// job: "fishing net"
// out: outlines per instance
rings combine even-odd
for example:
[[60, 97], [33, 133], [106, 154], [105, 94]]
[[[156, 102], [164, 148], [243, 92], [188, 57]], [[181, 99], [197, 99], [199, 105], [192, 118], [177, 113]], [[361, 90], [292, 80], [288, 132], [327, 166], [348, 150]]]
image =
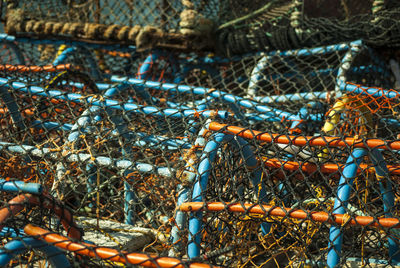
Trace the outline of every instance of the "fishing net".
[[[90, 1], [63, 1], [45, 0], [39, 4], [34, 1], [7, 2], [8, 8], [4, 15], [6, 33], [24, 36], [53, 37], [68, 39], [90, 40], [94, 42], [116, 42], [136, 45], [137, 50], [161, 47], [176, 50], [214, 51], [227, 55], [241, 54], [253, 51], [311, 47], [361, 39], [374, 46], [397, 46], [399, 35], [397, 20], [400, 6], [396, 1], [382, 0], [354, 1], [338, 0], [327, 2], [315, 0], [294, 0], [252, 1], [251, 5], [244, 1], [229, 0], [219, 1], [139, 1], [118, 1], [120, 2], [94, 0]], [[49, 44], [43, 50], [42, 55], [54, 48]]]
[[245, 53], [250, 51], [286, 49], [324, 45], [357, 39], [362, 39], [370, 45], [376, 47], [385, 47], [390, 46], [397, 47], [399, 34], [397, 21], [399, 5], [394, 1], [329, 1], [331, 2], [306, 0], [302, 1], [271, 1], [262, 7], [246, 15], [229, 21], [219, 26], [216, 30], [216, 44], [219, 51], [228, 55]]
[[159, 267], [244, 267], [397, 266], [400, 261], [398, 199], [399, 101], [400, 73], [398, 50], [398, 4], [394, 1], [304, 1], [180, 1], [65, 1], [48, 0], [44, 1], [0, 1], [5, 34], [0, 35], [0, 189], [2, 193], [0, 215], [0, 265], [51, 265], [58, 267], [154, 266]]

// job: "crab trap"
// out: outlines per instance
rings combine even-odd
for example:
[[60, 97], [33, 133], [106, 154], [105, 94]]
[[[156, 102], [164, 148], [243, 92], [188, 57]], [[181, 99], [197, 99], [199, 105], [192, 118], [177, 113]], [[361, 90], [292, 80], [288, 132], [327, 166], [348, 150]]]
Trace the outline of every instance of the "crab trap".
[[328, 7], [315, 0], [293, 1], [175, 1], [47, 0], [43, 1], [1, 1], [1, 17], [3, 32], [0, 36], [0, 188], [2, 195], [0, 213], [0, 265], [10, 267], [23, 265], [65, 267], [141, 266], [156, 267], [359, 267], [398, 266], [400, 261], [398, 195], [400, 131], [399, 104], [400, 74], [398, 44], [400, 29], [398, 22], [399, 5], [394, 1], [331, 1]]

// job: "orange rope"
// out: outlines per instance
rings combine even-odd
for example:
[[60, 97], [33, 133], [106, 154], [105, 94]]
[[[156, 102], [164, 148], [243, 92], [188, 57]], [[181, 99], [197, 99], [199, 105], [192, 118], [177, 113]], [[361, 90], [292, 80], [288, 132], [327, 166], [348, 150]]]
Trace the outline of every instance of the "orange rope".
[[33, 66], [20, 65], [0, 64], [0, 71], [4, 71], [15, 72], [13, 71], [22, 72], [52, 72], [63, 71], [72, 69], [72, 65], [70, 64], [63, 64], [55, 66], [51, 65], [41, 66], [37, 66], [33, 65]]

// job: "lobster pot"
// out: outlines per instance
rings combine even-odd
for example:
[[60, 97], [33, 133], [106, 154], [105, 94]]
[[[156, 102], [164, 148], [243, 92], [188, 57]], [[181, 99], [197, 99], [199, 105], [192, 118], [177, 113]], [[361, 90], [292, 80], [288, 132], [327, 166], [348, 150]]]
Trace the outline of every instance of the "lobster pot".
[[[239, 266], [245, 265], [262, 266], [268, 264], [278, 263], [284, 267], [308, 265], [314, 266], [357, 265], [364, 263], [378, 263], [395, 264], [398, 252], [397, 230], [389, 222], [397, 223], [399, 219], [396, 210], [398, 148], [390, 145], [398, 143], [397, 130], [398, 91], [388, 89], [395, 86], [396, 63], [384, 55], [377, 54], [367, 47], [353, 43], [353, 47], [342, 54], [341, 63], [336, 76], [329, 75], [322, 80], [322, 72], [310, 72], [310, 77], [317, 77], [327, 84], [314, 84], [308, 91], [286, 87], [291, 94], [279, 96], [289, 99], [278, 103], [277, 95], [271, 95], [265, 90], [270, 86], [267, 71], [272, 69], [272, 58], [261, 69], [258, 91], [251, 99], [273, 99], [277, 102], [275, 108], [288, 112], [298, 105], [299, 115], [303, 110], [307, 117], [283, 127], [286, 118], [275, 124], [278, 128], [270, 127], [266, 124], [258, 129], [253, 125], [213, 122], [209, 124], [204, 146], [197, 151], [195, 172], [187, 165], [184, 172], [194, 177], [193, 183], [180, 192], [180, 211], [176, 214], [177, 224], [173, 254], [179, 256], [183, 252], [192, 258], [206, 258], [216, 265]], [[291, 66], [304, 66], [300, 56], [288, 57], [289, 51], [284, 51], [285, 57], [280, 58], [291, 62]], [[294, 83], [285, 84], [292, 77], [287, 69], [280, 88]], [[310, 62], [317, 63], [323, 56], [307, 55]], [[384, 251], [377, 250], [375, 244], [384, 239]], [[319, 90], [325, 94], [323, 98], [316, 97]], [[335, 92], [326, 90], [330, 82]], [[308, 92], [312, 92], [313, 98], [308, 100]], [[275, 103], [267, 103], [270, 108]], [[301, 81], [310, 81], [308, 77]]]
[[275, 1], [203, 0], [112, 1], [108, 0], [46, 0], [42, 1], [6, 1], [1, 5], [0, 64], [0, 199], [0, 267], [10, 265], [107, 267], [124, 265], [166, 267], [287, 267], [398, 266], [400, 261], [398, 196], [400, 132], [399, 103], [400, 73], [398, 50], [399, 32], [399, 4], [395, 1], [352, 1], [280, 0]]

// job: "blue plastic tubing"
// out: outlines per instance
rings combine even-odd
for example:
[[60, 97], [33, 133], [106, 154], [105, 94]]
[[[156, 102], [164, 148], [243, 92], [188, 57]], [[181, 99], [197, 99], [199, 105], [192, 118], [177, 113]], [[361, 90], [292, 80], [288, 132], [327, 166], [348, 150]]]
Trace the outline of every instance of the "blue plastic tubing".
[[245, 57], [254, 56], [260, 56], [264, 55], [271, 56], [278, 56], [282, 57], [289, 56], [301, 56], [320, 55], [324, 55], [331, 52], [336, 51], [340, 51], [347, 50], [350, 45], [362, 45], [362, 40], [358, 40], [348, 43], [344, 43], [332, 45], [313, 48], [299, 49], [293, 50], [277, 51], [273, 51], [266, 53], [268, 54], [262, 53], [249, 53], [242, 56], [234, 56], [231, 58], [211, 57], [213, 58], [207, 57], [199, 60], [205, 63], [229, 63], [234, 61], [238, 61]]
[[55, 60], [53, 61], [52, 65], [56, 66], [61, 64], [65, 63], [65, 60], [76, 51], [76, 47], [70, 47], [65, 49], [64, 49], [61, 54], [57, 56]]
[[150, 70], [151, 71], [153, 64], [159, 57], [159, 55], [157, 51], [154, 51], [148, 55], [140, 67], [138, 73], [137, 78], [140, 79], [148, 79], [149, 75]]
[[[335, 199], [334, 208], [332, 213], [341, 214], [345, 214], [348, 201], [351, 191], [351, 186], [356, 175], [360, 163], [363, 157], [367, 154], [367, 149], [361, 148], [353, 151], [347, 160], [340, 179], [337, 191], [337, 196]], [[340, 226], [333, 226], [330, 228], [329, 241], [327, 262], [327, 266], [331, 268], [335, 267], [339, 264], [340, 260], [340, 254], [342, 245], [343, 237]]]
[[[344, 51], [342, 50], [352, 49], [352, 47], [363, 44], [361, 41], [355, 41], [349, 44], [341, 44], [329, 46], [310, 49], [291, 50], [283, 52], [278, 52], [273, 51], [265, 55], [259, 60], [254, 68], [250, 77], [247, 93], [249, 96], [254, 97], [257, 95], [258, 88], [258, 84], [260, 80], [264, 79], [264, 77], [261, 73], [266, 67], [268, 65], [271, 58], [277, 55], [284, 57], [297, 56], [297, 57], [313, 55], [323, 55], [338, 51]], [[272, 79], [278, 78], [283, 79], [287, 76], [293, 76], [298, 74], [294, 73], [292, 74], [286, 74], [282, 76], [274, 77]], [[326, 72], [331, 73], [333, 69], [321, 70], [319, 71], [322, 73]], [[279, 98], [287, 101], [289, 96], [282, 95]], [[266, 97], [266, 98], [262, 100], [266, 100], [270, 97]], [[304, 95], [308, 96], [307, 93]]]
[[[193, 87], [182, 85], [162, 83], [151, 81], [146, 81], [139, 79], [130, 79], [123, 77], [112, 76], [110, 81], [117, 82], [126, 82], [133, 85], [166, 91], [183, 93], [188, 92], [199, 95], [206, 95], [211, 97], [220, 99], [225, 102], [238, 105], [247, 108], [252, 108], [262, 113], [272, 113], [272, 116], [276, 116], [280, 118], [285, 118], [291, 120], [299, 120], [296, 115], [260, 104], [250, 100], [246, 100], [240, 97], [219, 90], [213, 91], [209, 89], [200, 87]], [[351, 45], [343, 44], [312, 49], [306, 49], [282, 52], [274, 52], [267, 54], [272, 56], [278, 54], [282, 56], [303, 56], [321, 54], [325, 54], [336, 50], [338, 51], [347, 49], [353, 46], [360, 45], [362, 41], [356, 41], [349, 44]], [[273, 102], [278, 100], [283, 101], [292, 100], [296, 98], [309, 97], [314, 100], [315, 96], [325, 98], [327, 93], [319, 92], [314, 93], [307, 93], [291, 94], [274, 97], [267, 97], [260, 99], [264, 102]], [[318, 120], [318, 117], [312, 119]]]
[[[361, 263], [375, 264], [379, 264], [384, 265], [389, 267], [395, 265], [393, 266], [397, 266], [400, 265], [400, 263], [391, 262], [393, 263], [391, 263], [386, 260], [379, 259], [365, 258], [357, 258], [351, 257], [346, 259], [346, 261], [351, 262], [355, 262], [359, 264], [361, 267]], [[318, 267], [322, 268], [326, 267], [326, 263], [323, 261], [319, 261], [307, 259], [308, 260], [305, 260], [304, 264], [308, 265], [308, 267]], [[371, 267], [382, 267], [380, 266], [379, 266], [371, 265]], [[350, 267], [354, 267], [355, 266], [349, 265]]]
[[[171, 231], [171, 236], [170, 240], [171, 240], [172, 247], [170, 251], [171, 252], [170, 256], [174, 256], [175, 252], [173, 251], [175, 250], [179, 252], [182, 250], [182, 243], [179, 241], [181, 240], [180, 233], [181, 227], [182, 229], [186, 225], [187, 219], [186, 215], [183, 211], [177, 210], [174, 217], [177, 226], [173, 226], [172, 230]], [[189, 190], [188, 187], [185, 187], [181, 185], [178, 185], [177, 189], [178, 195], [177, 205], [178, 207], [183, 203], [188, 201], [188, 194]]]
[[[341, 176], [334, 205], [333, 214], [345, 214], [348, 201], [351, 191], [352, 184], [354, 179], [357, 174], [357, 170], [363, 157], [367, 155], [368, 151], [363, 148], [354, 150], [347, 160]], [[394, 207], [394, 196], [392, 184], [387, 178], [389, 173], [385, 162], [382, 155], [378, 149], [373, 149], [370, 154], [370, 157], [373, 163], [377, 177], [381, 179], [379, 183], [384, 206], [385, 217], [392, 217], [391, 211]], [[340, 257], [343, 238], [343, 234], [338, 226], [332, 226], [330, 229], [327, 263], [327, 267], [336, 267], [340, 262]], [[398, 262], [400, 259], [400, 253], [398, 250], [398, 243], [394, 238], [389, 236], [388, 240], [389, 248], [389, 256], [392, 262]]]
[[53, 267], [61, 268], [65, 268], [72, 267], [68, 260], [63, 251], [40, 240], [30, 237], [24, 237], [17, 240], [13, 240], [7, 243], [0, 251], [0, 266], [3, 267], [7, 265], [8, 263], [19, 255], [23, 254], [33, 249], [37, 250], [43, 253], [46, 257], [46, 258]]
[[[70, 132], [67, 138], [68, 142], [74, 142], [79, 139], [80, 133], [85, 132], [90, 125], [101, 120], [100, 111], [100, 107], [96, 106], [92, 106], [84, 111], [72, 127]], [[93, 192], [97, 178], [97, 166], [93, 163], [87, 163], [85, 169], [88, 174], [89, 174], [87, 182], [87, 189], [88, 193]], [[111, 88], [106, 91], [103, 96], [107, 98], [107, 97], [111, 97], [120, 91], [124, 90], [126, 87], [123, 83], [116, 88]], [[57, 165], [57, 176], [55, 179], [57, 180], [65, 174], [65, 168], [61, 165]], [[119, 126], [119, 124], [115, 125]], [[125, 193], [125, 197], [127, 196]], [[118, 126], [117, 130], [118, 132]]]
[[[79, 137], [81, 132], [86, 131], [89, 126], [94, 123], [101, 120], [100, 107], [97, 106], [93, 107], [93, 106], [88, 109], [84, 111], [80, 117], [72, 127], [71, 132], [68, 137], [68, 141], [72, 142], [76, 141]], [[124, 204], [125, 218], [125, 223], [130, 224], [135, 224], [132, 222], [133, 210], [132, 208], [135, 200], [135, 194], [132, 189], [132, 188], [128, 182], [124, 182], [124, 192], [125, 200]], [[87, 190], [89, 193], [93, 191], [97, 178], [97, 167], [92, 163], [88, 163], [86, 166], [86, 170], [89, 175], [87, 183]], [[107, 98], [111, 98], [117, 93], [122, 91], [129, 87], [125, 84], [121, 84], [115, 88], [110, 88], [104, 93], [103, 97]], [[115, 121], [120, 119], [116, 118], [110, 114], [109, 117], [114, 123], [117, 126], [116, 131], [119, 134], [124, 135], [128, 134], [128, 131], [123, 123]], [[148, 102], [152, 103], [151, 98], [147, 91], [142, 94]], [[150, 64], [154, 59], [151, 57], [146, 65], [148, 68], [141, 71], [146, 72], [151, 64]], [[129, 148], [122, 148], [123, 156], [127, 155], [126, 151]], [[58, 169], [60, 171], [58, 174], [64, 173], [64, 168], [60, 166]], [[124, 171], [125, 174], [129, 173], [129, 169]], [[106, 113], [109, 113], [109, 109], [105, 109]]]
[[[371, 152], [370, 157], [375, 169], [375, 170], [379, 183], [380, 190], [384, 207], [385, 217], [393, 217], [392, 211], [394, 207], [395, 198], [394, 197], [393, 184], [389, 176], [389, 171], [387, 167], [386, 163], [381, 153], [378, 149], [373, 149]], [[399, 243], [398, 239], [394, 238], [389, 235], [388, 237], [389, 257], [392, 264], [400, 262], [400, 254], [398, 245]]]
[[[159, 57], [158, 53], [156, 51], [147, 56], [146, 58], [140, 67], [138, 73], [137, 78], [140, 79], [148, 79], [150, 73], [153, 66], [153, 64]], [[148, 104], [153, 105], [154, 105], [156, 101], [154, 100], [147, 90], [143, 90], [143, 88], [139, 88], [138, 87], [137, 92]]]
[[[80, 48], [79, 46], [79, 50], [81, 50], [85, 56], [85, 58], [90, 67], [89, 69], [91, 76], [92, 77], [96, 80], [101, 80], [102, 76], [102, 75], [99, 69], [96, 61], [92, 55], [91, 51], [89, 50], [85, 47], [81, 46]], [[55, 66], [61, 64], [63, 64], [67, 58], [71, 55], [72, 55], [78, 50], [78, 47], [71, 47], [67, 48], [54, 60], [52, 64]]]
[[[211, 140], [206, 145], [203, 151], [195, 181], [196, 181], [193, 189], [192, 198], [192, 202], [202, 202], [203, 200], [202, 192], [207, 188], [208, 180], [212, 169], [212, 165], [216, 157], [219, 148], [223, 142], [228, 142], [242, 150], [241, 154], [246, 165], [253, 168], [257, 166], [258, 162], [252, 151], [250, 146], [246, 141], [239, 137], [235, 137], [227, 134], [218, 133], [213, 135]], [[201, 212], [192, 213], [189, 220], [189, 237], [188, 254], [189, 258], [199, 257], [200, 253], [201, 234], [202, 226], [202, 219], [203, 213]], [[266, 192], [262, 183], [259, 191], [258, 189], [262, 170], [255, 168], [252, 174], [252, 181], [259, 194], [259, 202], [265, 201], [266, 197]], [[270, 224], [267, 223], [264, 227], [263, 232], [269, 232]]]
[[[304, 100], [325, 99], [329, 93], [325, 91], [321, 92], [318, 91], [314, 92], [309, 92], [289, 94], [285, 94], [273, 96], [259, 97], [255, 95], [254, 100], [267, 104], [270, 103], [285, 102], [289, 101]], [[352, 68], [352, 72], [368, 72], [371, 70], [382, 72], [383, 70], [375, 66], [360, 66]], [[141, 67], [140, 74], [146, 73], [146, 70], [150, 68], [150, 64], [151, 60], [157, 60], [153, 53], [147, 57], [144, 63]], [[74, 51], [74, 48], [68, 48], [53, 63], [54, 65], [61, 64], [65, 59], [69, 51]], [[99, 89], [107, 89], [113, 86], [110, 84], [96, 83]], [[187, 71], [196, 67], [201, 68], [201, 65], [190, 65], [184, 68], [183, 75], [187, 73]], [[259, 80], [255, 79], [260, 75], [256, 75], [250, 78], [250, 83], [249, 88], [251, 88], [253, 84]], [[321, 70], [318, 72], [325, 73], [323, 72], [331, 73], [332, 71], [330, 68], [325, 70]], [[82, 87], [82, 84], [78, 83], [73, 84], [78, 87]], [[138, 79], [147, 79], [148, 77], [139, 76]], [[118, 79], [123, 79], [127, 80], [130, 78], [124, 77], [118, 77]], [[216, 71], [212, 70], [212, 75], [217, 75]], [[179, 83], [183, 79], [179, 79], [174, 82]], [[206, 67], [207, 72], [211, 72]], [[206, 63], [210, 63], [207, 60]], [[330, 51], [329, 49], [326, 51]]]
[[[329, 93], [329, 95], [331, 95], [335, 94], [335, 97], [341, 97], [343, 94], [339, 92], [334, 93], [334, 91], [330, 92], [326, 91], [317, 91], [313, 92], [308, 92], [288, 94], [276, 95], [262, 97], [256, 96], [253, 99], [259, 102], [267, 104], [270, 103], [274, 103], [294, 101], [304, 100], [327, 99]], [[375, 70], [375, 66], [362, 68], [362, 66], [352, 69], [352, 71], [367, 72], [370, 70], [373, 70], [378, 72], [382, 72], [384, 71], [380, 68], [379, 68]]]
[[294, 114], [277, 109], [262, 105], [256, 102], [251, 100], [247, 100], [241, 97], [225, 92], [218, 90], [213, 91], [210, 89], [202, 87], [194, 87], [186, 85], [181, 85], [169, 83], [164, 83], [152, 81], [148, 81], [140, 79], [112, 76], [110, 81], [119, 83], [124, 82], [138, 87], [142, 87], [165, 91], [173, 92], [185, 93], [189, 93], [197, 95], [209, 96], [223, 101], [227, 103], [234, 104], [245, 108], [254, 109], [259, 112], [269, 114], [278, 117], [282, 119], [285, 118], [289, 120], [299, 120], [298, 116]]
[[[112, 167], [123, 170], [128, 168], [142, 173], [150, 174], [154, 174], [166, 177], [171, 177], [175, 173], [174, 169], [167, 167], [161, 167], [145, 163], [137, 162], [133, 162], [129, 160], [120, 160], [107, 157], [100, 156], [95, 158], [93, 162], [97, 165], [102, 166]], [[0, 150], [6, 150], [10, 152], [25, 155], [30, 155], [33, 157], [47, 157], [48, 159], [59, 160], [59, 155], [52, 152], [50, 148], [43, 148], [39, 149], [34, 146], [13, 144], [13, 143], [0, 142]], [[68, 162], [91, 162], [91, 154], [81, 154], [69, 154], [62, 160]]]
[[35, 194], [39, 195], [43, 192], [43, 188], [41, 184], [35, 183], [28, 183], [21, 181], [7, 181], [3, 179], [0, 179], [0, 191], [11, 192], [21, 192]]
[[262, 74], [262, 72], [268, 65], [270, 59], [271, 58], [267, 56], [263, 56], [257, 63], [252, 72], [249, 80], [249, 84], [247, 90], [247, 95], [251, 97], [255, 97], [257, 95], [258, 91], [258, 84], [264, 77]]
[[[35, 95], [44, 96], [50, 98], [70, 101], [77, 103], [87, 103], [93, 106], [127, 111], [161, 117], [180, 118], [192, 117], [199, 112], [194, 109], [185, 109], [163, 108], [163, 109], [153, 106], [148, 106], [138, 105], [131, 103], [122, 103], [118, 101], [109, 99], [102, 101], [92, 97], [85, 97], [80, 94], [72, 93], [66, 94], [56, 90], [51, 90], [45, 91], [42, 87], [32, 86], [28, 87], [24, 83], [18, 82], [11, 82], [9, 85], [15, 89]], [[300, 120], [299, 116], [291, 113], [282, 111], [278, 109], [272, 108], [262, 105], [250, 100], [246, 100], [240, 97], [220, 91], [215, 91], [211, 93], [214, 97], [221, 96], [221, 98], [229, 103], [241, 106], [247, 108], [253, 108], [262, 113], [255, 116], [251, 114], [245, 114], [246, 118], [250, 117], [254, 120], [258, 120], [279, 121], [283, 119], [296, 121]], [[157, 84], [160, 86], [167, 88], [173, 84], [162, 83], [142, 80], [134, 79], [146, 84]], [[204, 88], [194, 88], [184, 85], [175, 85], [181, 89], [185, 87], [184, 92], [190, 92], [198, 90], [204, 90]], [[217, 111], [217, 117], [225, 119], [229, 116], [229, 112], [225, 111]], [[201, 113], [202, 116], [208, 118], [215, 113], [214, 111], [206, 110]], [[314, 121], [318, 121], [321, 117], [317, 115], [310, 115], [310, 120]], [[8, 80], [4, 78], [0, 78], [0, 85], [5, 86], [8, 82]], [[181, 105], [177, 105], [178, 107], [187, 108], [187, 107]], [[114, 88], [109, 88], [109, 90], [118, 90]], [[170, 89], [171, 91], [176, 92], [175, 89]], [[134, 78], [128, 80], [130, 81]]]
[[[170, 250], [170, 256], [175, 256], [176, 252], [182, 252], [182, 246], [180, 234], [180, 230], [182, 230], [186, 224], [187, 220], [187, 215], [183, 211], [177, 210], [175, 214], [175, 224], [172, 228], [171, 233], [171, 238], [170, 238], [172, 246]], [[178, 196], [177, 207], [188, 201], [189, 184], [191, 186], [196, 176], [195, 171], [193, 167], [195, 160], [189, 159], [186, 163], [183, 175], [187, 176], [185, 179], [188, 183], [184, 185], [179, 184], [177, 188]], [[211, 122], [211, 119], [208, 119], [199, 132], [194, 143], [194, 146], [199, 147], [204, 147], [206, 141], [204, 137], [205, 133], [206, 133], [209, 122]]]
[[[282, 74], [260, 75], [263, 70], [269, 66], [265, 65], [266, 66], [262, 69], [252, 71], [256, 78], [268, 80], [283, 80], [294, 77], [298, 76], [300, 78], [305, 76], [300, 72], [287, 72]], [[367, 66], [359, 65], [361, 66], [356, 66], [349, 69], [350, 73], [361, 74], [367, 74], [371, 72], [379, 72], [385, 75], [388, 75], [383, 68], [372, 65], [365, 65]], [[338, 73], [339, 67], [334, 67], [336, 68], [331, 68], [317, 69], [314, 71], [310, 71], [307, 75], [314, 77], [322, 75], [334, 75]], [[262, 80], [255, 80], [254, 78], [253, 83]]]
[[9, 227], [5, 227], [7, 226], [3, 227], [1, 231], [0, 232], [0, 237], [5, 238], [3, 237], [10, 238], [14, 238], [18, 237], [23, 236], [25, 235], [23, 229], [16, 229]]
[[[108, 99], [101, 101], [92, 97], [86, 97], [86, 98], [79, 94], [70, 93], [69, 95], [62, 92], [54, 90], [47, 91], [37, 86], [27, 87], [24, 83], [18, 82], [12, 82], [11, 85], [14, 88], [23, 92], [28, 92], [35, 95], [45, 96], [51, 98], [65, 100], [78, 103], [88, 103], [96, 107], [90, 107], [92, 113], [101, 107], [105, 108], [116, 109], [155, 116], [163, 117], [182, 118], [191, 117], [197, 114], [197, 110], [191, 109], [182, 110], [178, 109], [162, 109], [152, 106], [146, 106], [129, 103], [122, 104], [122, 103], [114, 100]], [[255, 120], [281, 121], [277, 117], [274, 111], [258, 115], [246, 114], [246, 117]], [[110, 96], [119, 91], [120, 89], [114, 87], [108, 89], [104, 96]], [[227, 111], [218, 111], [217, 116], [226, 119], [229, 114]], [[209, 117], [213, 115], [215, 111], [202, 111], [202, 117]], [[317, 115], [311, 115], [310, 120], [318, 121], [321, 117]], [[70, 130], [75, 133], [71, 135], [71, 140], [75, 140], [72, 136], [77, 135], [79, 136], [79, 132], [76, 132], [74, 128]], [[0, 78], [0, 83], [7, 83], [8, 79]], [[299, 120], [297, 115], [293, 115], [287, 119], [294, 118], [294, 120]], [[83, 119], [81, 125], [85, 125], [84, 121], [87, 119]], [[127, 85], [119, 85], [123, 87]], [[107, 92], [115, 92], [112, 94]]]
[[[135, 133], [130, 131], [130, 132], [123, 133], [123, 136], [131, 140], [131, 144], [134, 146], [153, 149], [172, 150], [183, 149], [187, 149], [191, 148], [191, 144], [185, 139], [177, 139], [167, 138], [162, 136], [156, 135], [150, 135], [146, 133], [138, 132]], [[44, 129], [51, 131], [56, 130], [71, 131], [73, 124], [61, 124], [57, 122], [51, 122], [53, 121], [44, 122], [36, 120], [32, 122], [32, 127]], [[82, 130], [83, 133], [91, 133], [90, 127]], [[117, 131], [113, 130], [113, 135]], [[106, 132], [109, 129], [105, 129]]]
[[[147, 101], [150, 104], [154, 103], [156, 105], [159, 101], [160, 100], [156, 98], [151, 96], [147, 91], [145, 91], [143, 87], [139, 88], [140, 87], [133, 87], [137, 94]], [[127, 87], [131, 87], [131, 85], [125, 84], [121, 84], [117, 86], [113, 85], [115, 84], [96, 83], [97, 87], [102, 91], [107, 90], [112, 90], [113, 88], [117, 88], [123, 85]], [[171, 108], [190, 109], [190, 107], [185, 105], [181, 103], [175, 103], [170, 101], [166, 101], [167, 106]], [[71, 85], [73, 85], [78, 88], [83, 88], [84, 84], [75, 82], [70, 82]], [[206, 100], [199, 100], [194, 102], [198, 105], [204, 105], [205, 102], [206, 104]], [[201, 108], [197, 106], [198, 110], [203, 110], [206, 108]], [[133, 98], [127, 102], [133, 102]], [[26, 81], [21, 80], [19, 81], [24, 82]]]
[[[135, 203], [137, 203], [137, 198], [136, 194], [134, 190], [126, 179], [124, 182], [124, 210], [125, 224], [134, 225], [135, 223], [133, 219], [135, 208]], [[145, 60], [139, 69], [138, 78], [142, 79], [146, 79], [150, 72], [154, 62], [157, 60], [159, 55], [155, 52], [149, 55]], [[139, 89], [137, 92], [149, 105], [155, 105], [152, 97], [148, 91]], [[130, 150], [129, 146], [125, 148], [121, 148], [123, 157], [129, 154]], [[125, 124], [119, 128], [117, 127], [116, 131], [121, 135], [128, 130], [126, 129], [121, 130], [121, 127], [126, 128]], [[130, 173], [130, 169], [124, 170], [124, 176], [126, 176]], [[121, 125], [117, 122], [113, 122], [116, 126]], [[113, 117], [110, 115], [111, 121]]]
[[[143, 114], [161, 117], [178, 118], [182, 118], [193, 117], [199, 113], [197, 110], [193, 109], [183, 110], [168, 108], [161, 108], [150, 106], [137, 105], [132, 103], [122, 103], [116, 100], [106, 99], [104, 101], [91, 97], [86, 97], [79, 94], [71, 93], [67, 93], [55, 90], [51, 90], [45, 91], [43, 88], [35, 86], [28, 86], [20, 82], [9, 82], [9, 80], [4, 78], [0, 78], [0, 86], [3, 86], [7, 84], [17, 90], [39, 96], [44, 96], [49, 98], [70, 101], [76, 103], [88, 104], [99, 107], [121, 110], [134, 113]], [[210, 110], [201, 112], [201, 116], [208, 118], [215, 115], [220, 118], [224, 119], [228, 118], [229, 114], [227, 111], [213, 111]]]
[[[343, 94], [340, 92], [314, 91], [316, 92], [308, 92], [288, 94], [275, 95], [262, 97], [256, 96], [253, 99], [259, 102], [268, 104], [269, 103], [274, 103], [294, 101], [304, 100], [327, 99], [328, 95], [333, 95], [334, 93], [336, 98], [341, 97]], [[356, 72], [367, 73], [372, 71], [377, 72], [384, 73], [382, 74], [387, 75], [383, 68], [375, 66], [358, 66], [350, 69], [351, 72]], [[338, 70], [338, 75], [343, 73], [343, 61], [342, 64]], [[319, 70], [322, 71], [331, 71], [329, 70]], [[354, 48], [352, 52], [349, 53], [354, 53]], [[257, 78], [255, 77], [253, 80]], [[255, 86], [257, 85], [253, 85], [253, 87]], [[345, 60], [347, 59], [342, 59]]]
[[399, 98], [400, 94], [398, 91], [391, 89], [393, 90], [386, 90], [379, 88], [367, 87], [359, 85], [355, 85], [342, 83], [340, 85], [340, 89], [343, 91], [359, 94], [367, 94], [373, 97], [385, 97], [391, 99], [395, 98]]
[[[297, 101], [301, 100], [305, 100], [326, 99], [330, 95], [335, 94], [335, 97], [341, 97], [343, 93], [339, 92], [334, 93], [334, 91], [330, 92], [324, 91], [317, 91], [313, 92], [308, 92], [288, 94], [284, 94], [267, 96], [263, 97], [257, 96], [253, 97], [254, 101], [266, 104], [274, 103], [287, 102]], [[105, 90], [115, 88], [115, 85], [111, 84], [101, 83], [96, 83], [97, 87], [101, 90]], [[166, 104], [173, 108], [178, 108], [180, 107], [184, 109], [189, 109], [188, 107], [180, 103], [168, 102]], [[374, 68], [376, 66], [362, 68], [363, 66], [356, 67], [360, 72], [367, 71]], [[76, 82], [70, 82], [70, 84], [78, 88], [83, 88], [84, 84]], [[208, 97], [208, 101], [202, 100], [198, 101], [200, 105], [205, 105], [214, 98]], [[198, 107], [198, 110], [202, 110], [206, 108], [206, 106], [202, 107]], [[18, 80], [24, 82], [24, 79]], [[123, 77], [119, 77], [119, 79], [123, 79]], [[375, 71], [380, 71], [380, 69], [379, 69]], [[50, 76], [46, 76], [47, 79]], [[129, 79], [128, 77], [124, 79]]]
[[340, 66], [337, 73], [335, 89], [335, 93], [340, 93], [340, 85], [341, 83], [345, 83], [346, 79], [346, 74], [350, 67], [355, 55], [357, 55], [361, 50], [361, 46], [359, 45], [352, 45], [351, 47], [343, 57], [341, 61]]
[[[79, 118], [76, 121], [72, 127], [70, 132], [67, 138], [68, 142], [72, 143], [78, 140], [81, 133], [86, 131], [90, 124], [101, 120], [101, 117], [97, 114], [99, 114], [100, 107], [95, 106], [91, 106], [83, 112]], [[96, 182], [97, 176], [96, 168], [94, 163], [87, 163], [85, 169], [88, 174], [89, 174], [88, 179], [86, 184], [88, 193], [92, 192], [94, 188]], [[60, 180], [64, 175], [66, 171], [64, 165], [57, 165], [57, 175], [54, 180], [56, 181]], [[116, 89], [108, 89], [104, 94], [105, 97], [113, 95], [119, 91]], [[63, 53], [69, 51], [66, 48], [60, 56], [63, 56]], [[123, 89], [123, 85], [120, 85], [119, 88]], [[75, 52], [72, 47], [70, 51]]]
[[[249, 80], [249, 85], [247, 91], [248, 96], [257, 100], [264, 103], [272, 103], [269, 101], [271, 98], [275, 98], [278, 100], [286, 101], [291, 100], [291, 95], [302, 95], [306, 97], [313, 97], [313, 99], [317, 99], [319, 95], [326, 96], [327, 92], [323, 91], [308, 92], [292, 94], [285, 94], [274, 96], [261, 97], [257, 97], [257, 93], [259, 88], [259, 82], [263, 80], [284, 80], [289, 78], [299, 76], [300, 78], [304, 76], [299, 72], [288, 73], [282, 74], [273, 74], [270, 76], [266, 76], [261, 72], [266, 69], [270, 63], [269, 62], [270, 57], [264, 56], [259, 61], [256, 66], [253, 70]], [[335, 68], [320, 69], [315, 71], [310, 72], [308, 75], [312, 76], [323, 75], [329, 75], [340, 74], [341, 72], [342, 65], [338, 65], [341, 67]], [[348, 69], [353, 73], [368, 73], [372, 71], [384, 73], [384, 71], [382, 68], [374, 66], [359, 66]], [[305, 100], [304, 98], [299, 100]]]
[[[125, 223], [127, 224], [134, 225], [133, 216], [135, 209], [135, 203], [137, 203], [137, 198], [136, 194], [134, 190], [128, 181], [124, 181], [124, 205]], [[142, 79], [148, 79], [150, 72], [153, 67], [153, 63], [162, 55], [162, 51], [155, 50], [147, 57], [141, 66], [139, 70], [137, 78]], [[153, 105], [158, 102], [158, 99], [152, 97], [147, 90], [142, 90], [145, 88], [136, 88], [136, 92], [149, 104]], [[129, 155], [131, 149], [127, 147], [128, 148], [122, 148], [122, 155]], [[128, 131], [128, 129], [117, 128], [117, 132], [122, 135]], [[183, 105], [168, 102], [168, 105], [176, 105], [178, 108], [182, 108]], [[125, 175], [129, 174], [131, 170], [128, 169], [124, 171]], [[115, 125], [124, 125], [122, 124], [115, 121]], [[176, 71], [176, 68], [173, 69]], [[126, 128], [125, 124], [124, 127]]]

